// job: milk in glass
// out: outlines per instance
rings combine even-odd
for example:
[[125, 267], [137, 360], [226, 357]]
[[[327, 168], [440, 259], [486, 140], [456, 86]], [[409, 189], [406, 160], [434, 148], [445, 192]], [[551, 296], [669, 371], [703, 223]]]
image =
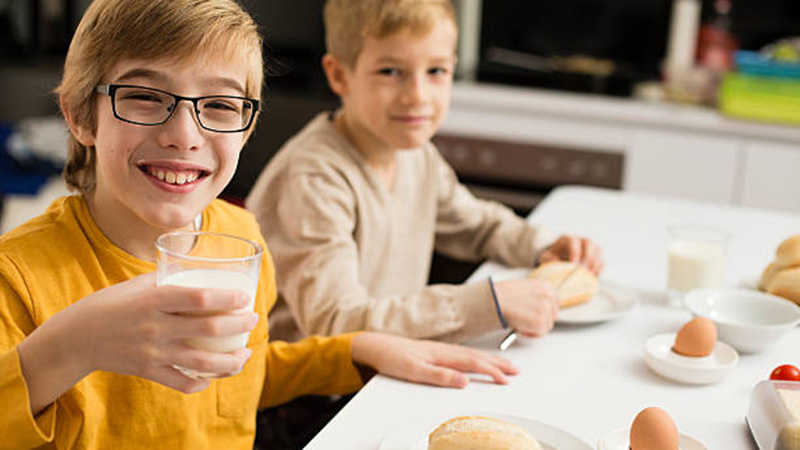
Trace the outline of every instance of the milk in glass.
[[[248, 304], [239, 310], [253, 311], [257, 281], [244, 273], [226, 270], [212, 269], [194, 269], [174, 273], [165, 277], [159, 284], [164, 285], [172, 285], [195, 288], [237, 289], [245, 292], [250, 300]], [[185, 339], [186, 344], [194, 348], [215, 352], [229, 352], [246, 347], [249, 334], [248, 332], [235, 335], [209, 338], [189, 338]], [[210, 314], [218, 314], [217, 311]]]
[[669, 262], [668, 287], [681, 292], [686, 292], [692, 289], [710, 287], [719, 287], [722, 283], [725, 261], [725, 249], [718, 245], [694, 242], [679, 241], [671, 245], [668, 252]]
[[726, 259], [726, 246], [730, 235], [725, 231], [710, 227], [684, 225], [669, 228], [671, 240], [668, 249], [668, 272], [667, 295], [671, 304], [679, 306], [683, 295], [689, 291], [700, 288], [714, 288], [722, 285]]

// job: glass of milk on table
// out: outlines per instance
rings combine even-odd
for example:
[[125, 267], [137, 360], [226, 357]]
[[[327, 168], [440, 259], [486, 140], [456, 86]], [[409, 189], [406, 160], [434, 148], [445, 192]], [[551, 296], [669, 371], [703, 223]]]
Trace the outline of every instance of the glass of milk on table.
[[[248, 295], [250, 300], [245, 310], [253, 311], [263, 249], [258, 243], [234, 236], [219, 233], [179, 231], [165, 234], [159, 237], [156, 242], [158, 254], [157, 263], [157, 282], [158, 286], [173, 285], [196, 288], [238, 289], [243, 291]], [[250, 333], [242, 333], [236, 335], [208, 338], [186, 338], [185, 343], [194, 348], [215, 352], [230, 352], [246, 347]], [[219, 378], [234, 375], [234, 373], [203, 373], [177, 366], [176, 368], [188, 376], [199, 378]], [[209, 314], [225, 314], [233, 311], [217, 311]]]
[[727, 231], [715, 227], [696, 225], [676, 225], [668, 228], [669, 237], [668, 258], [668, 273], [667, 296], [669, 303], [674, 306], [682, 306], [682, 299], [685, 294], [693, 289], [718, 287], [722, 285], [724, 271], [726, 263], [726, 248], [731, 235]]

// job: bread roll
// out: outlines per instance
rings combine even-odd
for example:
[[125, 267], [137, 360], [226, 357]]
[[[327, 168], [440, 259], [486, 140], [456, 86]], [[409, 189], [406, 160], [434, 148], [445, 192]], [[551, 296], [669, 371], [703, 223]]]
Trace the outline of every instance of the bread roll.
[[522, 427], [513, 423], [494, 418], [478, 416], [461, 416], [449, 420], [443, 423], [430, 433], [428, 440], [428, 450], [542, 450], [541, 445]]
[[800, 234], [785, 239], [775, 251], [776, 258], [775, 262], [778, 269], [800, 265]]
[[762, 275], [758, 286], [760, 290], [767, 291], [767, 286], [777, 272], [778, 271], [778, 267], [775, 262], [771, 262], [765, 269]]
[[800, 304], [800, 267], [791, 267], [777, 270], [771, 278], [766, 284], [765, 289], [768, 293], [788, 299], [796, 303]]
[[770, 263], [763, 272], [759, 283], [759, 289], [788, 299], [796, 303], [800, 304], [800, 234], [785, 239], [777, 248], [775, 254], [775, 261]]
[[[584, 267], [571, 262], [561, 261], [553, 261], [541, 265], [535, 269], [530, 274], [530, 278], [540, 278], [548, 281], [558, 288], [558, 294], [561, 300], [561, 307], [567, 307], [577, 305], [589, 301], [596, 293], [598, 289], [598, 282], [593, 273]], [[564, 279], [569, 276], [565, 283]], [[576, 270], [574, 274], [572, 270]]]

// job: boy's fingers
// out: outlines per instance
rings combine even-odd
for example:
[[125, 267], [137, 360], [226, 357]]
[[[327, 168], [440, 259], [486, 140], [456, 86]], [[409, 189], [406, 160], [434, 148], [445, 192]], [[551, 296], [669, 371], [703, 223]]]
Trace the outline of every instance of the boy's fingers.
[[169, 335], [180, 338], [207, 337], [224, 337], [248, 332], [254, 328], [259, 318], [258, 314], [248, 311], [238, 311], [233, 313], [202, 316], [184, 315], [172, 315], [165, 326], [169, 329]]
[[509, 360], [505, 358], [495, 354], [472, 349], [474, 353], [481, 355], [493, 364], [502, 370], [504, 373], [512, 375], [519, 373], [519, 369]]
[[582, 248], [582, 243], [580, 238], [567, 237], [567, 248], [568, 252], [567, 256], [567, 260], [571, 262], [578, 262], [582, 261], [583, 257]]
[[166, 313], [196, 313], [231, 310], [245, 307], [249, 302], [249, 296], [243, 291], [235, 289], [211, 289], [190, 288], [179, 286], [161, 286], [157, 289], [161, 295], [159, 301], [159, 309]]
[[174, 365], [204, 373], [213, 373], [222, 374], [239, 372], [251, 355], [251, 349], [242, 349], [229, 353], [215, 353], [198, 350], [192, 350], [177, 352], [171, 360]]
[[427, 364], [423, 364], [418, 371], [418, 378], [412, 381], [444, 387], [463, 388], [469, 383], [469, 379], [464, 373], [445, 367]]
[[439, 360], [435, 361], [435, 365], [448, 368], [455, 369], [461, 372], [467, 372], [483, 374], [491, 376], [496, 383], [501, 384], [507, 384], [508, 381], [502, 367], [494, 362], [492, 357], [488, 353], [467, 351], [465, 354]]
[[498, 367], [485, 360], [478, 358], [474, 358], [462, 362], [454, 367], [450, 366], [448, 367], [464, 372], [488, 375], [498, 384], [507, 384], [508, 380], [502, 370]]
[[170, 366], [162, 366], [154, 370], [150, 379], [163, 385], [187, 394], [198, 392], [207, 388], [210, 383], [208, 380], [194, 379], [186, 376], [176, 369]]

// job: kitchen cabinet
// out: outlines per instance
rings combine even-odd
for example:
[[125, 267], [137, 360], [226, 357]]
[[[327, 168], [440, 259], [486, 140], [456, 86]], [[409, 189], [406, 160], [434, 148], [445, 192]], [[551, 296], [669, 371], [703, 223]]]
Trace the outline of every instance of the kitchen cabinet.
[[680, 133], [657, 130], [635, 130], [629, 145], [626, 150], [624, 189], [636, 192], [723, 203], [734, 203], [735, 199], [739, 144], [736, 139], [690, 133]]
[[800, 211], [800, 143], [796, 145], [772, 142], [746, 141], [744, 147], [744, 168], [742, 176], [741, 195], [740, 203], [744, 205], [794, 211]]
[[[452, 137], [468, 137], [484, 147], [475, 152], [486, 150], [485, 140], [498, 142], [492, 148], [492, 177], [503, 179], [497, 168], [503, 164], [505, 143], [515, 143], [517, 148], [531, 148], [530, 165], [552, 160], [552, 169], [592, 165], [592, 152], [607, 156], [618, 155], [623, 161], [618, 182], [603, 181], [627, 191], [704, 201], [796, 211], [800, 211], [800, 190], [800, 178], [792, 174], [800, 173], [800, 127], [767, 124], [730, 119], [709, 108], [524, 88], [461, 82], [454, 85], [451, 112], [442, 127], [442, 134]], [[552, 181], [560, 176], [564, 184], [574, 183], [574, 178], [556, 174], [547, 178], [548, 190], [560, 183]], [[517, 151], [508, 167], [524, 165]], [[532, 170], [529, 185], [541, 184]], [[547, 159], [541, 154], [540, 147], [548, 148]], [[552, 152], [553, 148], [562, 152], [557, 158]], [[472, 176], [481, 168], [470, 168]]]

